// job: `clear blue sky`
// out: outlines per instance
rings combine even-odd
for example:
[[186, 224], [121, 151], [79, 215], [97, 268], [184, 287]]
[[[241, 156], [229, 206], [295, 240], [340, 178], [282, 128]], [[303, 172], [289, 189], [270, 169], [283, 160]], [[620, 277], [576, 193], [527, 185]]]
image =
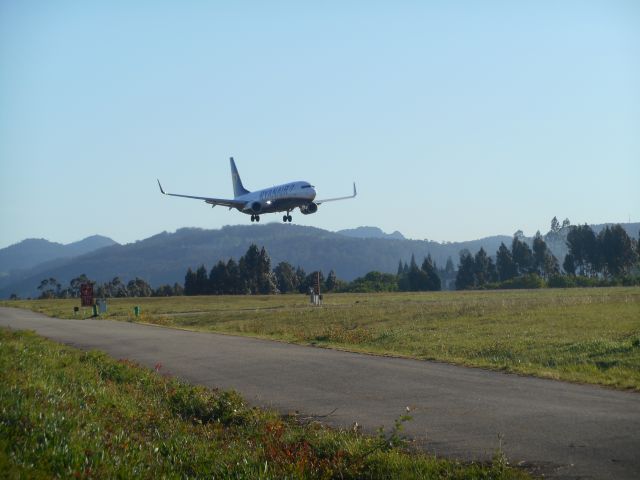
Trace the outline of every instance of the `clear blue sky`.
[[[67, 243], [98, 232], [125, 243], [185, 226], [216, 228], [229, 224], [251, 224], [247, 215], [194, 201], [160, 196], [154, 179], [161, 178], [167, 191], [225, 197], [232, 196], [228, 157], [234, 155], [246, 188], [255, 189], [291, 180], [306, 179], [316, 185], [319, 197], [349, 194], [352, 180], [358, 182], [359, 198], [321, 206], [317, 215], [304, 216], [294, 211], [294, 222], [333, 230], [371, 224], [418, 239], [463, 240], [494, 234], [546, 231], [553, 215], [579, 223], [640, 221], [640, 1], [424, 2], [127, 2], [29, 1], [9, 0], [0, 2], [0, 248], [32, 236]], [[281, 221], [280, 216], [266, 215], [262, 221]]]

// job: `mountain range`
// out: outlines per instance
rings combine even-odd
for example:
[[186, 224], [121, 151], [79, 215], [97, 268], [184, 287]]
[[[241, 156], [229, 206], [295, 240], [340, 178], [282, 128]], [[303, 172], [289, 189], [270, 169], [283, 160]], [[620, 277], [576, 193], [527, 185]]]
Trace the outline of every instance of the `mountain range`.
[[104, 247], [117, 244], [115, 241], [107, 237], [98, 235], [93, 235], [82, 240], [68, 244], [63, 244], [49, 241], [45, 239], [27, 239], [15, 244], [0, 250], [0, 278], [9, 275], [12, 271], [28, 269], [52, 260], [76, 257], [96, 250]]
[[367, 226], [363, 226], [351, 229], [340, 230], [335, 233], [355, 238], [379, 238], [406, 240], [403, 234], [398, 231], [395, 231], [389, 235], [377, 227]]
[[[106, 237], [92, 237], [63, 247], [82, 246], [75, 255], [46, 240], [27, 240], [0, 250], [0, 271], [5, 272], [0, 279], [0, 298], [7, 298], [13, 293], [24, 298], [37, 295], [37, 287], [42, 279], [53, 277], [65, 286], [73, 278], [83, 273], [95, 281], [104, 282], [118, 276], [125, 282], [136, 277], [142, 278], [155, 287], [164, 284], [183, 283], [186, 270], [203, 264], [209, 269], [219, 260], [237, 259], [244, 254], [251, 243], [265, 247], [271, 258], [273, 267], [283, 260], [308, 271], [321, 270], [326, 274], [333, 269], [339, 278], [349, 281], [372, 270], [396, 273], [399, 261], [408, 262], [413, 254], [419, 263], [429, 253], [439, 266], [443, 266], [450, 256], [456, 265], [460, 251], [466, 249], [474, 253], [482, 247], [493, 256], [502, 241], [509, 246], [513, 237], [501, 235], [463, 242], [440, 242], [407, 239], [398, 232], [387, 234], [374, 226], [333, 232], [313, 227], [277, 223], [228, 226], [215, 230], [192, 228], [182, 228], [173, 233], [164, 232], [133, 243], [121, 245]], [[550, 248], [561, 261], [566, 253], [566, 230], [560, 232], [546, 236]], [[640, 223], [622, 224], [631, 236], [637, 237]], [[52, 258], [56, 251], [63, 251], [65, 255]], [[605, 225], [593, 225], [594, 231], [599, 231]], [[42, 251], [37, 253], [37, 245], [43, 245]]]

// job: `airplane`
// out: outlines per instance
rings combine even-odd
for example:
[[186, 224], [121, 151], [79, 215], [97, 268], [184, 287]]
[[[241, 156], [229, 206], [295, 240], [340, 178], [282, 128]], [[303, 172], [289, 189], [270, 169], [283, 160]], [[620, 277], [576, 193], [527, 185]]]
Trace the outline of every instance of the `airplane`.
[[355, 181], [353, 185], [353, 195], [319, 200], [315, 200], [316, 194], [315, 187], [306, 181], [296, 181], [251, 192], [244, 188], [232, 156], [230, 159], [231, 173], [234, 195], [234, 199], [226, 199], [186, 195], [169, 193], [165, 192], [158, 178], [157, 182], [161, 193], [165, 195], [203, 200], [214, 207], [218, 205], [236, 209], [241, 212], [251, 216], [251, 221], [259, 222], [261, 214], [281, 212], [287, 212], [283, 217], [283, 222], [293, 222], [290, 212], [298, 207], [303, 215], [313, 214], [318, 210], [318, 206], [323, 203], [353, 198], [357, 195]]

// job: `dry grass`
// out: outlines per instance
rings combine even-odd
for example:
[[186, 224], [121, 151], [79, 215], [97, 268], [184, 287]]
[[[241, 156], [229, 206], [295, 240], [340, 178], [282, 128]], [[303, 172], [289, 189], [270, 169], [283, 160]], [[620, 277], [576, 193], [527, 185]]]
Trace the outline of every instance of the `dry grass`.
[[[556, 289], [512, 291], [355, 294], [326, 294], [323, 308], [310, 308], [306, 295], [182, 297], [110, 300], [109, 312], [106, 318], [143, 322], [190, 329], [260, 337], [304, 344], [454, 363], [572, 381], [598, 384], [625, 389], [640, 390], [640, 288]], [[73, 318], [72, 310], [77, 300], [3, 302], [5, 305], [19, 306], [63, 318]], [[133, 316], [133, 305], [140, 305], [142, 313], [138, 318]]]

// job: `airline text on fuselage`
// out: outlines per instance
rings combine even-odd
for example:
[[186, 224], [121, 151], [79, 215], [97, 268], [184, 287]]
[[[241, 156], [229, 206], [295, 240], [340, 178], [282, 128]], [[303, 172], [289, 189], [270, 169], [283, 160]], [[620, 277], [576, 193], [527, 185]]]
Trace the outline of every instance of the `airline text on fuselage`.
[[291, 183], [293, 184], [288, 184], [261, 191], [260, 195], [260, 199], [262, 200], [282, 197], [287, 195], [295, 188], [295, 184]]

